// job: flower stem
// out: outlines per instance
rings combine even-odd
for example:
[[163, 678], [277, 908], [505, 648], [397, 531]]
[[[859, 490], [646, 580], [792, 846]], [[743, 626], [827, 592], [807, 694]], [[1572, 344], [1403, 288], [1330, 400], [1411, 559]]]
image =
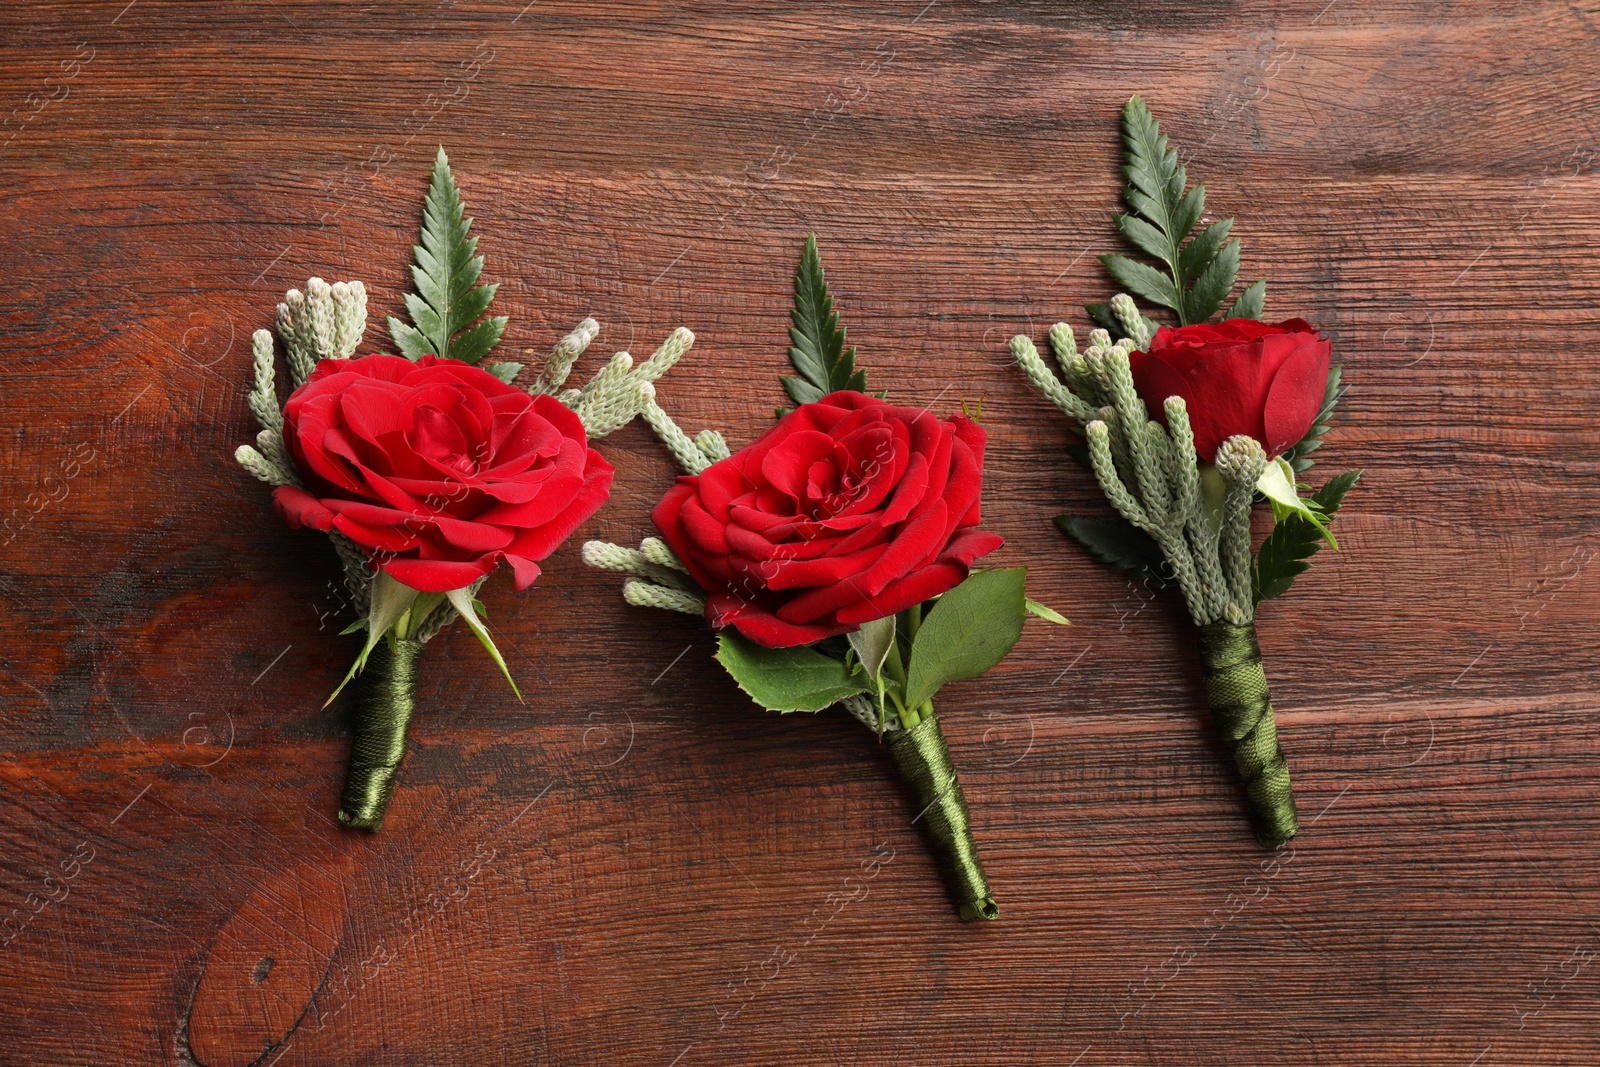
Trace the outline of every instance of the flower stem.
[[353, 739], [352, 750], [338, 818], [347, 827], [376, 831], [380, 828], [405, 752], [406, 729], [414, 708], [417, 665], [424, 646], [413, 640], [384, 640], [373, 649], [361, 674], [354, 680], [352, 697]]
[[1277, 848], [1296, 834], [1298, 825], [1289, 772], [1277, 735], [1270, 696], [1253, 623], [1214, 622], [1200, 627], [1199, 653], [1207, 680], [1208, 698], [1216, 725], [1229, 749], [1245, 786], [1258, 841], [1267, 848]]
[[962, 919], [995, 919], [999, 910], [990, 892], [970, 827], [968, 810], [957, 774], [930, 701], [921, 706], [927, 712], [916, 725], [889, 735], [889, 750], [902, 776], [913, 789], [920, 809], [913, 821], [923, 823]]

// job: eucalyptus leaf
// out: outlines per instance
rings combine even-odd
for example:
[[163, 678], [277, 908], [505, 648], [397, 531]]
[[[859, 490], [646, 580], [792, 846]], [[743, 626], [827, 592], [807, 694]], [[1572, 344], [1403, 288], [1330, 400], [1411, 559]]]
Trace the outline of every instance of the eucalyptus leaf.
[[1025, 568], [974, 572], [957, 587], [942, 595], [923, 620], [912, 645], [906, 683], [905, 706], [918, 708], [948, 682], [977, 677], [993, 667], [1008, 653], [1021, 634], [1025, 615]]
[[771, 649], [755, 644], [731, 628], [720, 631], [716, 657], [743, 691], [766, 710], [780, 712], [819, 711], [845, 698], [871, 689], [861, 675], [852, 676], [843, 662], [805, 646]]

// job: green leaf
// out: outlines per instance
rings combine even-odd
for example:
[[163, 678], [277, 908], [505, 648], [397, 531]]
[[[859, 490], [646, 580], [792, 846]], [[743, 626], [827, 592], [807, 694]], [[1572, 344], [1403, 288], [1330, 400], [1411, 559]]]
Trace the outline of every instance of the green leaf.
[[[1254, 598], [1257, 603], [1284, 594], [1297, 576], [1309, 568], [1311, 557], [1321, 550], [1324, 530], [1297, 514], [1292, 514], [1276, 525], [1273, 531], [1263, 542], [1257, 554], [1253, 570]], [[1312, 499], [1322, 513], [1325, 522], [1330, 522], [1340, 507], [1345, 496], [1362, 474], [1360, 469], [1335, 476], [1313, 494]]]
[[1106, 329], [1115, 339], [1120, 332], [1122, 328], [1109, 304], [1089, 304], [1084, 306], [1084, 310], [1093, 323], [1100, 328]]
[[794, 285], [795, 299], [791, 320], [789, 358], [801, 377], [781, 379], [789, 396], [797, 404], [813, 402], [832, 392], [843, 390], [865, 391], [865, 374], [854, 366], [855, 348], [845, 349], [846, 331], [840, 326], [824, 276], [814, 235], [809, 235], [805, 242]]
[[872, 680], [879, 712], [880, 728], [886, 712], [885, 702], [886, 684], [883, 674], [884, 664], [895, 643], [897, 635], [897, 617], [891, 615], [862, 625], [859, 629], [848, 635], [848, 641], [868, 678]]
[[1304, 500], [1299, 496], [1293, 469], [1285, 459], [1280, 456], [1270, 461], [1254, 488], [1267, 497], [1273, 506], [1275, 517], [1280, 521], [1292, 514], [1298, 515], [1318, 528], [1331, 547], [1337, 550], [1337, 543], [1326, 524], [1326, 518], [1313, 500]]
[[[374, 577], [371, 587], [369, 609], [365, 619], [367, 635], [365, 643], [346, 675], [325, 703], [324, 707], [331, 703], [343, 689], [364, 667], [372, 651], [378, 644], [410, 610], [420, 594], [418, 590], [407, 586], [380, 570]], [[356, 629], [352, 626], [346, 632]]]
[[1062, 531], [1085, 546], [1092, 555], [1104, 562], [1129, 572], [1132, 579], [1148, 583], [1153, 588], [1161, 588], [1169, 584], [1165, 575], [1166, 558], [1153, 538], [1124, 519], [1107, 520], [1081, 516], [1061, 515], [1052, 520]]
[[870, 679], [877, 679], [896, 637], [896, 616], [889, 616], [863, 624], [858, 630], [847, 635], [849, 643]]
[[1338, 364], [1330, 365], [1322, 404], [1311, 426], [1301, 440], [1282, 455], [1298, 475], [1314, 466], [1314, 461], [1309, 458], [1310, 454], [1321, 447], [1322, 440], [1329, 428], [1333, 410], [1339, 398], [1339, 389], [1343, 371]]
[[1071, 625], [1069, 619], [1042, 603], [1029, 598], [1025, 598], [1025, 608], [1028, 613], [1049, 622], [1061, 625]]
[[[1224, 244], [1194, 281], [1186, 298], [1187, 309], [1190, 322], [1204, 322], [1216, 313], [1235, 284], [1239, 268], [1240, 243], [1236, 240]], [[1223, 220], [1231, 226], [1231, 220]]]
[[1135, 216], [1126, 214], [1115, 216], [1115, 223], [1120, 233], [1132, 243], [1156, 258], [1164, 258], [1169, 252], [1169, 242], [1165, 233], [1153, 225]]
[[1246, 318], [1261, 321], [1264, 313], [1264, 299], [1267, 282], [1263, 279], [1253, 283], [1244, 290], [1226, 314], [1224, 318]]
[[[1181, 311], [1181, 300], [1171, 278], [1156, 269], [1121, 255], [1111, 254], [1098, 257], [1103, 266], [1117, 283], [1132, 294], [1175, 311]], [[1119, 326], [1113, 333], [1121, 331]]]
[[1135, 95], [1123, 109], [1122, 128], [1126, 159], [1123, 199], [1130, 212], [1114, 216], [1118, 229], [1126, 239], [1160, 265], [1149, 266], [1123, 256], [1101, 256], [1101, 261], [1114, 280], [1130, 293], [1174, 311], [1181, 325], [1205, 321], [1221, 306], [1236, 282], [1239, 262], [1239, 242], [1227, 240], [1234, 220], [1217, 221], [1190, 238], [1205, 211], [1205, 186], [1187, 187], [1187, 172], [1143, 100]]
[[721, 631], [716, 656], [741, 689], [758, 704], [772, 712], [819, 711], [849, 696], [868, 691], [870, 687], [860, 675], [852, 677], [843, 662], [806, 646], [772, 649], [755, 644], [729, 628]]
[[399, 353], [413, 360], [427, 354], [477, 363], [500, 341], [508, 319], [501, 315], [480, 321], [498, 290], [498, 284], [477, 285], [485, 259], [475, 254], [477, 238], [467, 236], [474, 220], [463, 217], [464, 211], [443, 147], [438, 150], [424, 206], [420, 245], [413, 246], [415, 265], [410, 269], [417, 293], [405, 295], [405, 304], [412, 321], [409, 325], [392, 316], [386, 321]]
[[493, 363], [483, 364], [483, 369], [493, 374], [508, 385], [512, 384], [525, 365], [518, 362], [497, 362]]
[[471, 595], [468, 588], [463, 587], [446, 592], [445, 597], [472, 630], [500, 670], [520, 702], [524, 702], [519, 690], [511, 676], [504, 660], [494, 643], [478, 613], [478, 605]]
[[965, 581], [940, 597], [924, 619], [911, 646], [905, 694], [905, 707], [917, 708], [950, 681], [978, 677], [1000, 661], [1020, 637], [1025, 614], [1024, 568], [972, 572]]
[[1180, 255], [1179, 260], [1180, 270], [1188, 276], [1198, 276], [1215, 257], [1226, 241], [1233, 223], [1233, 219], [1225, 219], [1208, 227], [1191, 239]]

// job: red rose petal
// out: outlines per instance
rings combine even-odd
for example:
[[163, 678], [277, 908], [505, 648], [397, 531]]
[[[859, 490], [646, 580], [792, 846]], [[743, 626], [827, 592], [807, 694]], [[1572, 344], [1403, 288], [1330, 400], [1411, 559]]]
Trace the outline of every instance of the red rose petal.
[[305, 490], [292, 486], [275, 487], [273, 494], [274, 507], [291, 528], [309, 527], [313, 529], [326, 532], [332, 528], [335, 516], [333, 512]]
[[469, 586], [492, 571], [496, 562], [494, 554], [488, 554], [471, 562], [394, 558], [381, 561], [379, 568], [401, 583], [425, 593], [443, 593]]
[[840, 609], [836, 616], [839, 622], [854, 627], [898, 612], [948, 591], [965, 579], [968, 573], [967, 568], [956, 563], [940, 561], [902, 577], [891, 583], [876, 595], [851, 606]]
[[509, 551], [532, 560], [541, 560], [547, 557], [581, 525], [596, 513], [609, 497], [615, 469], [598, 452], [590, 449], [585, 480], [576, 494], [560, 513], [542, 526], [517, 532]]
[[1312, 425], [1320, 409], [1326, 388], [1331, 356], [1331, 342], [1311, 335], [1283, 363], [1272, 382], [1264, 407], [1265, 446], [1269, 457], [1275, 457], [1300, 441]]
[[512, 569], [514, 589], [521, 592], [532, 585], [542, 572], [538, 564], [527, 558], [510, 553], [504, 553], [501, 557]]

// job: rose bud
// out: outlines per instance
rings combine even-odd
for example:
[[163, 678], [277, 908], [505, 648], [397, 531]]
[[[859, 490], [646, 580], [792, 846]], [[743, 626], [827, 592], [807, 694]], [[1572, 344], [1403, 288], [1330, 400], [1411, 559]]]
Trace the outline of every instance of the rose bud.
[[1244, 318], [1158, 330], [1145, 352], [1133, 352], [1129, 360], [1136, 389], [1154, 418], [1165, 422], [1164, 399], [1180, 395], [1186, 403], [1198, 453], [1206, 462], [1214, 462], [1218, 447], [1229, 437], [1241, 433], [1260, 442], [1271, 459], [1301, 441], [1322, 406], [1331, 358], [1331, 343], [1304, 320], [1296, 318], [1272, 325]]

